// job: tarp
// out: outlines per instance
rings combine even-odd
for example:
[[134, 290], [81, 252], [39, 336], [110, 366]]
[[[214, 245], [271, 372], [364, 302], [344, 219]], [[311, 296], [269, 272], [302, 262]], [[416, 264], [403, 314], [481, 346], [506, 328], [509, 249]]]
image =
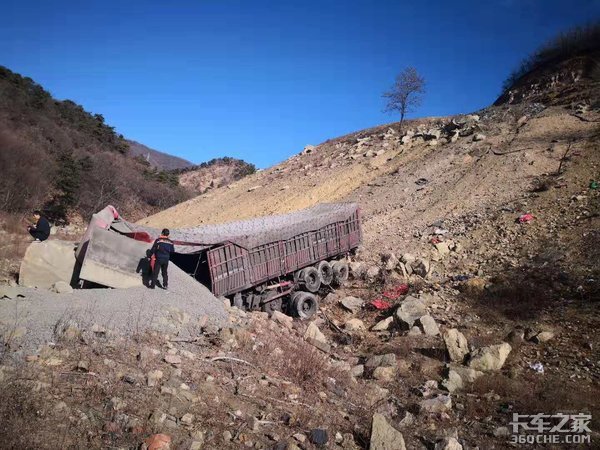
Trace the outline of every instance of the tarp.
[[[325, 203], [309, 208], [286, 214], [268, 216], [222, 224], [175, 229], [170, 229], [170, 237], [175, 243], [177, 253], [193, 253], [228, 241], [245, 248], [249, 249], [271, 242], [288, 239], [296, 235], [316, 230], [332, 223], [344, 221], [351, 217], [358, 209], [358, 205], [354, 203]], [[120, 217], [114, 207], [108, 205], [104, 210], [94, 215], [92, 220], [80, 247], [86, 247], [92, 232], [91, 228], [97, 227], [118, 232], [139, 241], [152, 242], [160, 235], [161, 230], [129, 222]]]

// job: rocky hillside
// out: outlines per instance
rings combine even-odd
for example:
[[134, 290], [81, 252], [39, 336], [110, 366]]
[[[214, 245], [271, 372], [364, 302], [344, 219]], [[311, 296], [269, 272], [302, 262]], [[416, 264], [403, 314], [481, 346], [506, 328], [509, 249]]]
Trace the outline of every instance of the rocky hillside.
[[129, 151], [132, 156], [137, 156], [142, 158], [154, 168], [160, 170], [173, 170], [189, 168], [195, 164], [192, 163], [184, 159], [150, 148], [145, 145], [135, 141], [127, 140], [127, 144], [129, 145]]
[[[152, 332], [141, 308], [125, 308], [118, 320], [91, 307], [81, 321], [70, 311], [49, 330], [53, 341], [32, 352], [23, 343], [43, 330], [28, 323], [33, 315], [24, 309], [0, 316], [0, 417], [4, 429], [3, 443], [7, 448], [106, 447], [116, 448], [263, 449], [377, 449], [462, 450], [522, 447], [520, 439], [557, 438], [552, 448], [596, 448], [600, 441], [599, 398], [600, 256], [600, 111], [597, 100], [600, 82], [591, 72], [550, 86], [534, 81], [546, 79], [548, 66], [526, 74], [530, 83], [519, 88], [521, 101], [506, 101], [469, 115], [426, 119], [372, 128], [309, 147], [283, 163], [208, 192], [142, 221], [157, 226], [189, 226], [288, 211], [326, 201], [358, 201], [362, 208], [364, 243], [350, 263], [351, 280], [342, 288], [322, 290], [318, 317], [307, 323], [278, 313], [248, 312], [227, 305], [227, 324], [216, 326], [190, 308], [195, 298], [179, 304], [161, 291], [135, 300], [154, 309], [158, 332]], [[63, 294], [62, 305], [81, 294], [32, 292], [15, 287], [0, 292], [22, 306], [33, 296], [50, 309], [54, 297]], [[566, 427], [553, 435], [535, 433], [538, 414]], [[530, 431], [513, 432], [515, 412]], [[578, 432], [571, 430], [577, 417], [585, 419]], [[557, 62], [556, 70], [574, 63], [567, 59]], [[115, 323], [129, 329], [125, 333], [114, 329]], [[118, 301], [118, 289], [109, 297]]]
[[176, 171], [179, 175], [179, 183], [185, 188], [197, 194], [203, 194], [210, 190], [227, 186], [234, 182], [239, 180], [248, 175], [253, 174], [256, 170], [255, 166], [242, 160], [226, 157], [213, 159], [207, 162], [181, 170]]

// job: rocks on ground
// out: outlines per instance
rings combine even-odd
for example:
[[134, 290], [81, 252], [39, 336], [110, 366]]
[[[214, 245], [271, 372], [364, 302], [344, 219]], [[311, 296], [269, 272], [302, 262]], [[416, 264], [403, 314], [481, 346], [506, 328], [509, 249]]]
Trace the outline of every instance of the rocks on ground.
[[370, 450], [406, 450], [405, 442], [402, 433], [390, 425], [382, 414], [377, 413], [373, 415], [371, 431], [370, 446]]
[[465, 337], [461, 332], [456, 329], [449, 329], [444, 332], [443, 337], [447, 349], [451, 360], [455, 362], [462, 363], [469, 352], [468, 343]]
[[347, 296], [340, 301], [341, 305], [350, 312], [355, 313], [359, 312], [360, 310], [364, 305], [364, 300], [356, 297], [351, 296]]
[[427, 309], [425, 304], [421, 300], [411, 296], [407, 296], [396, 311], [395, 315], [401, 326], [408, 329], [414, 325], [416, 321], [427, 314]]
[[308, 326], [306, 331], [304, 335], [304, 338], [307, 342], [321, 350], [327, 353], [332, 349], [326, 338], [324, 334], [322, 333], [314, 322], [311, 322]]
[[509, 343], [501, 343], [503, 344], [494, 345], [477, 349], [471, 353], [468, 364], [470, 368], [481, 371], [496, 371], [501, 369], [512, 349]]

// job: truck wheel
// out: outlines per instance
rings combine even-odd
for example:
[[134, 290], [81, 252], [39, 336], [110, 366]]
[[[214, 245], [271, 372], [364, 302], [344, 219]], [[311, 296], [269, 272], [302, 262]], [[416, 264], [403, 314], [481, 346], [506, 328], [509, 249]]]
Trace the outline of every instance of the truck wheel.
[[303, 276], [303, 269], [302, 269], [295, 272], [293, 277], [295, 285], [296, 284], [297, 284], [302, 280]]
[[330, 285], [332, 282], [334, 277], [333, 270], [329, 262], [325, 261], [320, 261], [316, 267], [320, 277], [321, 283], [325, 285]]
[[347, 262], [343, 261], [336, 261], [332, 266], [334, 278], [334, 282], [337, 286], [341, 286], [348, 280], [349, 272], [349, 268]]
[[299, 291], [293, 294], [291, 305], [292, 309], [291, 313], [295, 316], [303, 320], [309, 319], [317, 312], [318, 306], [318, 301], [316, 296], [308, 292]]
[[319, 289], [321, 285], [321, 280], [318, 272], [316, 268], [312, 267], [308, 267], [302, 270], [302, 281], [306, 289], [311, 292], [316, 293]]

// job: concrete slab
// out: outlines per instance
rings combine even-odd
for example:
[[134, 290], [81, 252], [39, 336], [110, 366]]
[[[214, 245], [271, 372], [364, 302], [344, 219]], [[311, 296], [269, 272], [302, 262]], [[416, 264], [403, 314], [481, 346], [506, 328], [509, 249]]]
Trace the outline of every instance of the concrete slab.
[[45, 289], [50, 289], [56, 282], [61, 281], [71, 284], [75, 267], [75, 250], [77, 243], [73, 242], [57, 240], [48, 240], [41, 242], [33, 242], [27, 249], [20, 268], [19, 279], [19, 284], [26, 287]]

